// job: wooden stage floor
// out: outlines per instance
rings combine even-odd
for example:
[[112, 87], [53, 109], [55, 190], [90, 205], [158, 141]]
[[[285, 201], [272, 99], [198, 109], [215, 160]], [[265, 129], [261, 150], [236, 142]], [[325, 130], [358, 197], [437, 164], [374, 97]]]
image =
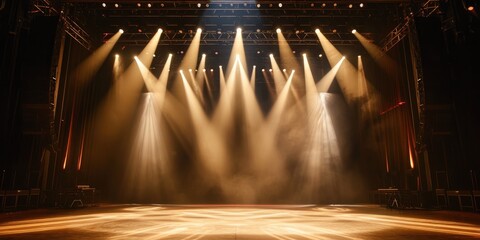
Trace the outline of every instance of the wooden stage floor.
[[434, 210], [393, 210], [374, 205], [327, 205], [323, 206], [309, 205], [110, 205], [106, 205], [77, 209], [40, 209], [0, 214], [0, 239], [161, 239], [197, 240], [202, 239], [274, 239], [281, 240], [304, 239], [393, 239], [480, 239], [480, 213]]

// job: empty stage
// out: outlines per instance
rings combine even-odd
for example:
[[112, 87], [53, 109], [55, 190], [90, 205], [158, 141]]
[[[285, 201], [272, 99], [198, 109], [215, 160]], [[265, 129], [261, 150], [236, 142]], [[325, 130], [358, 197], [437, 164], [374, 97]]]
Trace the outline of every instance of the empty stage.
[[393, 210], [371, 205], [331, 205], [327, 206], [303, 205], [100, 205], [102, 206], [79, 209], [42, 209], [30, 211], [0, 214], [0, 239], [181, 239], [186, 240], [209, 239], [278, 239], [282, 240], [303, 239], [451, 239], [471, 239], [480, 238], [480, 214], [465, 212], [459, 212], [424, 210]]

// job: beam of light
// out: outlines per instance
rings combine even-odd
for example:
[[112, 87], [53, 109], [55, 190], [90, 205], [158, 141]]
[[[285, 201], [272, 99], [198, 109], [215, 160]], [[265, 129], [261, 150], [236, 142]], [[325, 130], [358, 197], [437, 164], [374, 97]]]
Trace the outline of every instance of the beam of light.
[[250, 84], [253, 90], [255, 91], [255, 82], [256, 78], [255, 80], [256, 76], [256, 66], [254, 65], [252, 69], [252, 71], [250, 79]]
[[156, 83], [154, 89], [155, 92], [164, 92], [166, 89], [167, 84], [169, 76], [171, 64], [173, 56], [172, 54], [169, 54], [167, 59]]
[[[337, 73], [336, 78], [343, 93], [348, 103], [352, 104], [354, 100], [358, 98], [358, 93], [356, 90], [356, 82], [352, 81], [357, 77], [357, 71], [355, 67], [346, 59]], [[341, 60], [343, 56], [330, 42], [320, 31], [316, 31], [317, 36], [319, 39], [322, 47], [325, 51], [325, 54], [328, 60], [331, 67], [332, 67]]]
[[280, 123], [282, 119], [282, 115], [286, 107], [287, 100], [289, 95], [288, 94], [290, 90], [292, 83], [293, 77], [295, 73], [294, 69], [290, 75], [287, 81], [279, 95], [278, 95], [277, 99], [272, 107], [272, 109], [269, 114], [267, 119], [268, 125], [272, 132], [276, 133], [278, 129], [279, 123]]
[[268, 72], [264, 70], [266, 69], [262, 69], [262, 72], [263, 78], [265, 81], [267, 85], [268, 90], [270, 99], [273, 101], [276, 97], [277, 96], [275, 87], [270, 77], [270, 74], [266, 73]]
[[342, 58], [323, 78], [316, 84], [317, 86], [317, 91], [320, 92], [327, 92], [336, 75], [342, 64], [345, 58]]
[[120, 31], [116, 33], [108, 40], [97, 49], [78, 66], [75, 70], [75, 74], [78, 78], [77, 80], [79, 84], [84, 85], [88, 83], [91, 79], [98, 71], [107, 57], [108, 56], [120, 37], [122, 33]]
[[[156, 94], [152, 92], [143, 94], [142, 107], [134, 134], [134, 137], [130, 153], [130, 157], [127, 166], [127, 170], [123, 185], [125, 186], [124, 194], [129, 198], [136, 200], [152, 199], [158, 201], [161, 197], [161, 190], [165, 187], [171, 187], [172, 182], [170, 182], [168, 158], [166, 152], [166, 142], [163, 137], [165, 134], [161, 127], [161, 108], [157, 105]], [[162, 181], [157, 180], [162, 178]]]
[[242, 66], [246, 67], [247, 66], [245, 53], [242, 34], [242, 30], [238, 27], [237, 30], [232, 48], [230, 56], [226, 73], [226, 79], [229, 79], [229, 76], [232, 70], [236, 60], [236, 59], [238, 55], [239, 61], [240, 61]]
[[204, 86], [204, 75], [203, 73], [205, 69], [206, 59], [206, 54], [202, 54], [201, 60], [200, 63], [197, 68], [198, 70], [196, 74], [195, 78], [198, 83], [198, 86], [201, 94], [202, 90], [203, 92]]
[[225, 74], [224, 74], [222, 66], [219, 66], [219, 74], [220, 88], [221, 94], [222, 94], [225, 88], [226, 84]]
[[[398, 64], [389, 56], [384, 52], [382, 51], [380, 47], [376, 45], [371, 41], [366, 38], [361, 34], [357, 31], [353, 34], [359, 41], [369, 54], [374, 60], [377, 64], [379, 66], [383, 69], [385, 73], [389, 75], [389, 77], [394, 76], [392, 75], [398, 74]], [[389, 78], [392, 79], [394, 78]]]
[[248, 129], [254, 129], [263, 121], [262, 114], [259, 107], [255, 94], [251, 86], [249, 79], [245, 70], [247, 68], [242, 65], [242, 62], [238, 58], [238, 65], [240, 76], [241, 89], [242, 93], [243, 104], [244, 108], [243, 113], [246, 119], [246, 124]]
[[338, 142], [338, 137], [333, 124], [332, 118], [328, 108], [333, 101], [338, 102], [338, 98], [334, 95], [325, 93], [318, 93], [317, 98], [318, 104], [315, 105], [316, 108], [309, 114], [307, 143], [305, 152], [302, 158], [302, 164], [301, 173], [304, 178], [304, 188], [302, 193], [308, 199], [314, 201], [321, 197], [318, 193], [319, 189], [338, 189], [338, 171], [332, 171], [332, 169], [339, 169], [342, 163]]
[[154, 90], [157, 79], [144, 64], [140, 61], [138, 57], [135, 57], [134, 59], [139, 69], [148, 91], [151, 92]]
[[305, 79], [306, 93], [307, 106], [308, 114], [310, 114], [317, 108], [315, 107], [318, 103], [318, 99], [317, 101], [318, 94], [317, 93], [317, 89], [315, 85], [315, 81], [308, 61], [306, 54], [303, 54], [304, 70]]
[[283, 74], [274, 57], [273, 54], [270, 54], [269, 56], [272, 68], [274, 82], [277, 96], [278, 96], [284, 87], [286, 79], [285, 79]]
[[[192, 89], [199, 101], [202, 105], [204, 104], [203, 93], [199, 86], [199, 85], [195, 76], [192, 69], [189, 69], [189, 73], [190, 81], [187, 83], [191, 84], [191, 87]], [[202, 71], [197, 71], [197, 73], [200, 72]]]
[[189, 109], [190, 117], [194, 128], [196, 140], [196, 150], [199, 158], [209, 174], [205, 179], [206, 181], [210, 180], [213, 183], [217, 182], [219, 178], [223, 178], [227, 167], [226, 156], [224, 144], [219, 135], [210, 123], [193, 91], [188, 83], [183, 71], [180, 69], [180, 74], [183, 84]]
[[[300, 65], [291, 48], [287, 41], [282, 32], [277, 33], [280, 56], [280, 62], [283, 67], [287, 67], [291, 69], [301, 69]], [[303, 92], [305, 88], [304, 81], [302, 81], [304, 77], [303, 72], [299, 71], [295, 74], [292, 84], [292, 89], [299, 99], [304, 94]]]
[[[118, 136], [125, 133], [121, 131], [133, 118], [136, 107], [141, 96], [141, 92], [145, 84], [137, 63], [133, 63], [124, 71], [99, 107], [94, 122], [94, 127], [98, 130], [93, 133], [91, 137], [92, 144], [91, 159], [96, 164], [95, 168], [99, 175], [107, 166], [105, 160], [111, 157], [112, 149], [118, 141]], [[158, 31], [138, 56], [138, 60], [148, 69], [153, 59], [153, 54], [156, 50], [160, 38], [161, 32]]]
[[214, 98], [211, 84], [212, 85], [211, 81], [206, 72], [203, 72], [203, 77], [205, 80], [206, 89], [207, 89], [208, 98], [210, 101], [210, 103], [213, 107], [214, 103]]

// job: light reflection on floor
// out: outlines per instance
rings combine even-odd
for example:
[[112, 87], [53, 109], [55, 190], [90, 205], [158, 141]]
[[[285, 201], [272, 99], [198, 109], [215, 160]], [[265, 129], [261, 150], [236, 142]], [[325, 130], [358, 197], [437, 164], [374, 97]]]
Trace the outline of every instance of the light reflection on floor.
[[180, 239], [184, 240], [203, 239], [280, 239], [285, 240], [300, 239], [423, 239], [480, 238], [480, 214], [460, 212], [454, 214], [444, 211], [426, 211], [416, 210], [404, 211], [390, 210], [375, 206], [366, 205], [352, 206], [303, 206], [291, 205], [285, 206], [273, 205], [243, 206], [225, 205], [221, 206], [205, 205], [184, 206], [176, 205], [117, 205], [71, 210], [48, 210], [30, 216], [28, 212], [15, 214], [11, 217], [0, 213], [0, 239], [121, 239]]

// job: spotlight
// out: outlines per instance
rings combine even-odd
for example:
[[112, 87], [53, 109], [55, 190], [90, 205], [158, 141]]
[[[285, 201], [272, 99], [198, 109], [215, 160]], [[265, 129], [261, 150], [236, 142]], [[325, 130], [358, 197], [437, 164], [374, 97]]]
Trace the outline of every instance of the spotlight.
[[141, 7], [141, 3], [137, 3], [137, 7]]
[[219, 30], [218, 29], [217, 34], [221, 34], [223, 33]]
[[106, 7], [106, 3], [102, 3], [102, 7], [106, 8], [104, 7]]
[[206, 54], [202, 54], [202, 57], [206, 57]]
[[322, 7], [326, 7], [326, 3], [322, 3]]
[[272, 59], [273, 55], [272, 53], [268, 55], [270, 56], [268, 57], [271, 57]]
[[364, 6], [363, 2], [362, 4], [361, 2], [359, 5], [360, 8], [363, 8]]
[[357, 32], [356, 29], [354, 29], [351, 31], [353, 35], [354, 34]]
[[217, 51], [216, 50], [214, 54], [217, 55], [220, 53]]
[[210, 69], [210, 72], [213, 72], [214, 70], [215, 69]]
[[184, 54], [184, 53], [183, 49], [181, 52], [180, 50], [180, 54]]
[[202, 29], [201, 28], [197, 28], [197, 33], [201, 33], [202, 31]]
[[351, 8], [353, 7], [353, 4], [349, 4], [348, 7]]
[[205, 6], [206, 7], [208, 8], [209, 6], [208, 2]]
[[243, 30], [239, 27], [236, 29], [237, 33], [241, 32]]
[[174, 55], [170, 53], [168, 56], [171, 57]]
[[278, 3], [278, 5], [281, 9], [283, 6], [283, 4], [282, 3]]
[[197, 3], [197, 7], [200, 8], [201, 7], [201, 3]]
[[335, 29], [333, 29], [332, 32], [335, 33], [338, 31]]
[[313, 7], [316, 5], [313, 3], [311, 3], [310, 6]]
[[149, 2], [147, 5], [148, 8], [151, 8], [152, 6], [151, 2], [150, 4]]
[[265, 69], [263, 69], [260, 71], [265, 72]]
[[281, 71], [285, 72], [288, 70], [284, 69]]
[[259, 2], [256, 6], [257, 8], [261, 8], [261, 4]]
[[305, 57], [307, 56], [306, 53], [303, 53], [302, 56]]
[[315, 29], [315, 33], [319, 34], [320, 32], [320, 30], [319, 29]]
[[124, 30], [123, 29], [119, 29], [119, 31], [122, 35], [124, 32]]
[[119, 54], [115, 54], [115, 58], [119, 58]]
[[154, 55], [153, 53], [153, 57], [156, 57], [155, 53]]
[[222, 67], [222, 65], [219, 65], [220, 70]]
[[138, 60], [138, 57], [136, 56], [133, 57], [135, 58], [133, 59]]
[[336, 7], [337, 7], [337, 3], [334, 3], [333, 6]]
[[269, 72], [272, 72], [274, 70], [270, 69], [269, 68]]
[[358, 58], [361, 58], [361, 55], [358, 55]]
[[256, 68], [256, 65], [253, 65], [253, 68]]
[[140, 33], [143, 31], [141, 30], [143, 29], [139, 28], [136, 30]]
[[259, 50], [257, 50], [257, 54], [260, 54], [262, 52]]
[[114, 5], [117, 9], [119, 6], [119, 4], [115, 3]]
[[270, 8], [273, 7], [273, 4], [270, 3], [269, 6]]
[[183, 30], [181, 30], [177, 31], [181, 34], [183, 33]]
[[324, 56], [321, 54], [319, 54], [319, 57], [322, 58]]
[[160, 6], [163, 7], [166, 5], [163, 3], [161, 3]]
[[474, 11], [474, 7], [472, 6], [468, 6], [467, 10], [468, 8], [468, 12], [469, 11], [473, 12]]
[[206, 69], [204, 69], [201, 71], [206, 72]]
[[163, 31], [160, 27], [157, 31], [160, 33], [164, 32]]
[[192, 69], [188, 69], [189, 72], [192, 72]]
[[277, 28], [276, 31], [277, 33], [281, 33], [281, 29], [279, 28]]
[[293, 50], [292, 53], [295, 54], [296, 52], [297, 51]]
[[345, 59], [347, 57], [343, 56], [342, 55], [342, 59]]

